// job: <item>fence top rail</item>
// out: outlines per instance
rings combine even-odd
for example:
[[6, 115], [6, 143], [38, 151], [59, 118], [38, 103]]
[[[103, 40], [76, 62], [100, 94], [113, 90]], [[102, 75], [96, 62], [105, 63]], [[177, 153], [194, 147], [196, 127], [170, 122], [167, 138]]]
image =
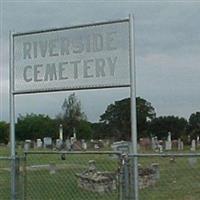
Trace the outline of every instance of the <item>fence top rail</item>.
[[11, 157], [1, 156], [0, 155], [0, 160], [11, 160], [12, 158]]
[[13, 157], [7, 156], [0, 156], [0, 160], [13, 160], [17, 159], [22, 160], [24, 159], [24, 156], [17, 156]]
[[76, 155], [84, 154], [82, 155], [87, 154], [93, 154], [106, 155], [104, 154], [111, 155], [119, 155], [120, 157], [121, 153], [122, 152], [116, 151], [25, 151], [24, 153], [25, 155], [32, 154], [78, 154]]
[[130, 154], [127, 156], [132, 157], [200, 157], [200, 153], [145, 153], [147, 154], [143, 153], [142, 154], [138, 153], [140, 154]]

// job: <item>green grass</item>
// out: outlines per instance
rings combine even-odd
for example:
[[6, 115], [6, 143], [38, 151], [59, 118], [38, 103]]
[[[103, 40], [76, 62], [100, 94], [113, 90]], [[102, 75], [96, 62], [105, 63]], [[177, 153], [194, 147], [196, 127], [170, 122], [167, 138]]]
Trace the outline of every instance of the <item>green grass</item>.
[[160, 200], [158, 199], [167, 200], [199, 200], [200, 198], [200, 158], [197, 159], [197, 163], [193, 166], [189, 165], [188, 158], [176, 158], [176, 159], [175, 163], [171, 163], [169, 158], [149, 159], [151, 158], [143, 158], [139, 161], [144, 165], [152, 162], [156, 162], [160, 164], [160, 179], [156, 184], [154, 187], [146, 189], [140, 191], [140, 199], [145, 200]]
[[[82, 189], [77, 186], [77, 179], [76, 174], [84, 171], [88, 166], [88, 160], [95, 160], [98, 170], [105, 171], [117, 172], [118, 168], [118, 160], [114, 159], [107, 155], [67, 155], [65, 160], [61, 160], [60, 155], [43, 155], [39, 154], [37, 155], [28, 155], [26, 164], [28, 167], [26, 171], [26, 178], [24, 179], [26, 187], [25, 194], [27, 200], [102, 200], [118, 200], [119, 191], [118, 190], [111, 193], [101, 194], [94, 192], [89, 192]], [[200, 200], [200, 158], [197, 158], [196, 164], [192, 165], [189, 164], [188, 158], [176, 158], [174, 163], [170, 162], [170, 158], [166, 157], [162, 157], [158, 158], [155, 157], [151, 158], [139, 158], [139, 162], [142, 166], [146, 167], [153, 163], [159, 163], [160, 167], [160, 178], [154, 187], [143, 189], [139, 191], [140, 200]], [[5, 200], [10, 199], [10, 174], [9, 170], [10, 165], [9, 161], [0, 161], [0, 200]], [[57, 170], [55, 174], [50, 174], [49, 169], [44, 165], [48, 165], [51, 163], [56, 163]], [[43, 165], [35, 169], [36, 168], [30, 167], [34, 165]], [[1, 150], [6, 153], [6, 149]], [[19, 189], [22, 189], [19, 183]], [[21, 156], [22, 151], [20, 151]]]

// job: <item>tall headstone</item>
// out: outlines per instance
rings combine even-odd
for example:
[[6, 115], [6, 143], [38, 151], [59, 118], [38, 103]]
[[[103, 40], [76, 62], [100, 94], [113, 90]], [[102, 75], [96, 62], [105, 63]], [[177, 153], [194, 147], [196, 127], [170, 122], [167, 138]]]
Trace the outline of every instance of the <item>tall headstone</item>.
[[74, 141], [77, 141], [76, 134], [76, 130], [77, 129], [73, 128], [73, 135]]
[[151, 140], [152, 151], [153, 150], [157, 149], [156, 148], [155, 137], [152, 137]]
[[63, 128], [62, 124], [60, 124], [59, 129], [59, 138], [62, 142], [63, 140]]
[[166, 142], [165, 143], [165, 149], [167, 150], [171, 150], [172, 148], [171, 136], [171, 132], [168, 132], [168, 137]]
[[181, 150], [181, 139], [179, 137], [178, 142], [178, 150]]
[[197, 137], [197, 147], [199, 147], [200, 145], [200, 137], [198, 135]]
[[191, 145], [191, 151], [196, 151], [196, 142], [193, 138]]
[[171, 142], [171, 132], [168, 132], [168, 141]]

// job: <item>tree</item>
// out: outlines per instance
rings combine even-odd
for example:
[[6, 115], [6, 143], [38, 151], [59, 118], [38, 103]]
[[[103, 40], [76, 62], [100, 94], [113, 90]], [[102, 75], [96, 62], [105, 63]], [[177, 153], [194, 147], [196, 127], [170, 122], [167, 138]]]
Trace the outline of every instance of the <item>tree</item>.
[[191, 114], [191, 115], [189, 119], [188, 128], [188, 132], [191, 136], [193, 139], [197, 137], [198, 136], [200, 136], [200, 112], [198, 112]]
[[168, 135], [168, 132], [171, 132], [171, 135], [173, 139], [176, 139], [184, 137], [185, 132], [186, 134], [187, 121], [186, 119], [173, 116], [162, 116], [152, 120], [149, 126], [149, 131], [153, 136], [157, 136], [160, 139], [166, 139]]
[[33, 114], [26, 114], [25, 116], [21, 115], [18, 116], [16, 127], [16, 138], [19, 140], [32, 139], [34, 140], [38, 138], [48, 137], [57, 138], [58, 136], [58, 128], [56, 125], [55, 120], [51, 119], [49, 116], [40, 114], [38, 115], [31, 113]]
[[155, 119], [156, 115], [155, 110], [152, 106], [151, 103], [144, 99], [139, 97], [137, 97], [136, 100], [137, 118], [137, 125], [139, 136], [144, 137], [144, 136], [148, 136], [148, 127], [151, 120]]
[[7, 144], [9, 140], [9, 124], [3, 121], [1, 121], [0, 124], [0, 142], [3, 143]]
[[77, 138], [80, 139], [91, 139], [92, 133], [91, 125], [90, 122], [89, 122], [85, 120], [80, 120], [80, 121], [77, 127]]
[[[62, 106], [62, 111], [63, 111], [57, 118], [58, 123], [62, 123], [63, 125], [65, 137], [69, 137], [72, 136], [74, 130], [78, 131], [78, 130], [83, 133], [84, 128], [85, 130], [88, 129], [88, 125], [86, 119], [86, 115], [81, 110], [81, 103], [77, 98], [75, 95], [75, 93], [72, 93], [68, 98], [67, 100], [66, 97]], [[81, 137], [79, 133], [76, 135]], [[86, 134], [86, 131], [85, 132]]]
[[91, 124], [92, 134], [92, 138], [95, 139], [111, 138], [113, 137], [113, 135], [111, 131], [109, 131], [109, 126], [102, 122], [98, 122], [100, 123], [93, 123]]
[[[119, 101], [115, 101], [115, 103], [108, 106], [104, 114], [100, 116], [100, 121], [104, 123], [105, 127], [109, 130], [109, 136], [114, 138], [118, 140], [121, 139], [130, 140], [131, 136], [131, 131], [130, 106], [130, 97]], [[137, 97], [136, 100], [137, 120], [137, 124], [139, 136], [143, 136], [147, 134], [146, 130], [148, 125], [148, 121], [153, 119], [154, 117], [155, 119], [155, 111], [150, 102], [146, 101], [146, 100], [139, 97]]]

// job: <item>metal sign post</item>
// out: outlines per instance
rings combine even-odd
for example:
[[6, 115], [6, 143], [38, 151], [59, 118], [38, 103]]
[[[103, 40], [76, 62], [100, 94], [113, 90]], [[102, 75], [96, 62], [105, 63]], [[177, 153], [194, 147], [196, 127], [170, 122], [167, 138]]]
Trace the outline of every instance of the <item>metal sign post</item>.
[[11, 164], [11, 199], [14, 200], [15, 200], [17, 195], [16, 194], [16, 161], [15, 142], [15, 104], [13, 90], [14, 83], [13, 70], [13, 35], [11, 31], [10, 30], [9, 39], [9, 69], [10, 67], [9, 74], [9, 81], [10, 85], [9, 90], [9, 95], [10, 119], [10, 146]]
[[[132, 148], [132, 152], [130, 152], [134, 155], [137, 155], [137, 128], [136, 109], [136, 78], [135, 59], [135, 50], [134, 31], [134, 20], [133, 15], [130, 14], [129, 17], [129, 28], [130, 34], [129, 32], [130, 40], [130, 68], [131, 92], [131, 130]], [[134, 189], [131, 199], [138, 200], [139, 197], [138, 192], [138, 160], [137, 156], [134, 156], [132, 165], [133, 167], [133, 177], [130, 178], [133, 180], [133, 189]]]

